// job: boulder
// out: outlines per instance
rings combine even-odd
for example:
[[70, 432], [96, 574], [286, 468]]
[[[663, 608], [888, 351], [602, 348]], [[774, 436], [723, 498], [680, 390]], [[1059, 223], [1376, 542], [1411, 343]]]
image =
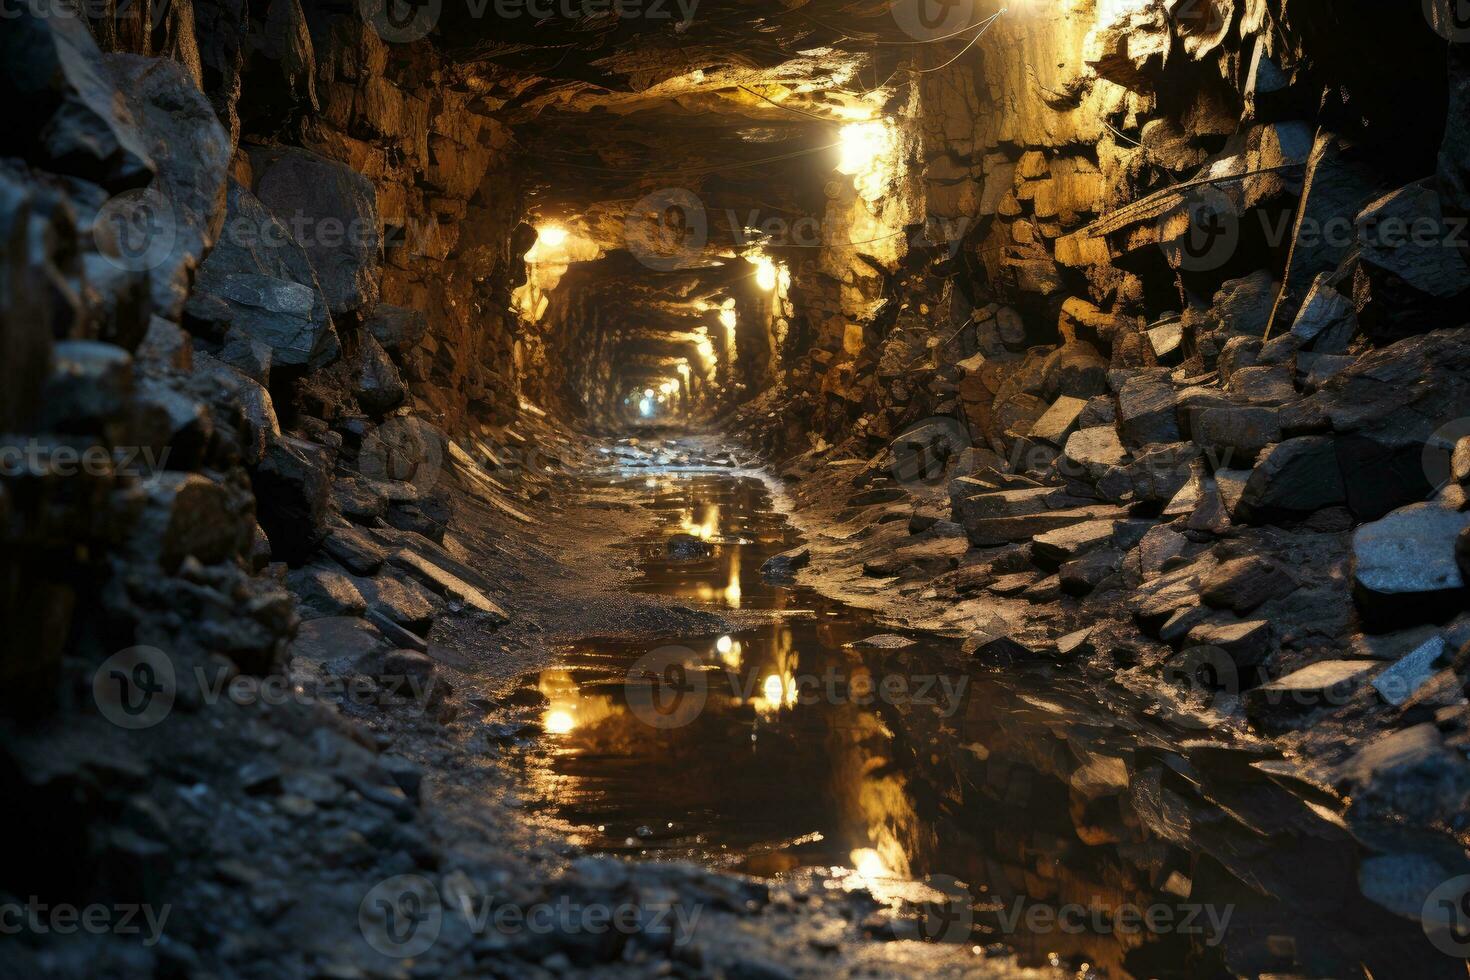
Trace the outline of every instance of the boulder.
[[1192, 628], [1187, 635], [1190, 644], [1216, 647], [1224, 651], [1236, 666], [1241, 668], [1259, 665], [1270, 652], [1268, 646], [1271, 635], [1270, 625], [1266, 620], [1224, 622], [1206, 621]]
[[1434, 619], [1466, 604], [1465, 582], [1455, 557], [1455, 539], [1470, 523], [1470, 515], [1430, 502], [1406, 506], [1377, 521], [1360, 526], [1353, 534], [1353, 594], [1366, 625], [1375, 631]]
[[146, 495], [142, 509], [128, 536], [129, 552], [140, 558], [153, 561], [171, 575], [187, 557], [192, 557], [207, 565], [223, 562], [246, 553], [251, 542], [254, 524], [246, 504], [235, 499], [222, 485], [198, 474], [161, 471], [141, 483]]
[[155, 173], [147, 143], [120, 90], [107, 71], [102, 56], [84, 20], [68, 12], [25, 3], [6, 11], [6, 29], [0, 33], [0, 85], [7, 94], [7, 123], [0, 137], [0, 155], [23, 158], [52, 172], [93, 182], [113, 194], [147, 185]]
[[1437, 633], [1374, 677], [1372, 683], [1374, 688], [1386, 703], [1396, 706], [1403, 705], [1427, 682], [1433, 677], [1449, 652], [1443, 636]]
[[1218, 466], [1237, 467], [1252, 464], [1264, 448], [1280, 440], [1281, 430], [1277, 411], [1270, 408], [1242, 406], [1206, 408], [1193, 416], [1191, 422], [1192, 438], [1203, 449], [1210, 453]]
[[1084, 399], [1107, 392], [1108, 363], [1091, 344], [1077, 341], [1063, 345], [1048, 355], [1042, 365], [1042, 398], [1053, 400], [1063, 395]]
[[330, 472], [311, 445], [287, 435], [268, 443], [261, 461], [252, 473], [252, 484], [256, 494], [259, 521], [269, 538], [274, 557], [294, 565], [299, 564], [311, 557], [325, 536], [325, 525], [331, 480]]
[[1245, 615], [1268, 601], [1286, 596], [1298, 586], [1295, 578], [1278, 563], [1259, 555], [1250, 555], [1221, 562], [1205, 575], [1200, 584], [1200, 596], [1204, 603], [1213, 608], [1230, 610], [1240, 615]]
[[384, 303], [380, 303], [363, 322], [363, 328], [370, 334], [387, 350], [393, 352], [407, 351], [418, 345], [428, 331], [427, 318], [423, 312]]
[[783, 578], [790, 577], [794, 572], [810, 563], [810, 549], [804, 546], [772, 556], [763, 563], [760, 569], [762, 575], [771, 578]]
[[325, 540], [323, 546], [326, 553], [356, 575], [367, 576], [374, 575], [387, 559], [387, 552], [365, 533], [355, 528], [347, 527], [333, 528]]
[[1126, 380], [1118, 392], [1118, 426], [1123, 442], [1132, 447], [1147, 445], [1153, 443], [1172, 443], [1182, 440], [1176, 410], [1178, 394], [1174, 386], [1156, 376], [1140, 374]]
[[270, 351], [272, 365], [317, 370], [337, 359], [341, 347], [324, 296], [306, 252], [250, 192], [233, 181], [227, 193], [228, 209], [223, 234], [202, 265], [184, 314], [194, 330], [223, 342], [237, 335], [265, 345]]
[[303, 620], [326, 617], [363, 615], [366, 611], [367, 605], [363, 596], [348, 577], [336, 571], [318, 566], [296, 569], [288, 574], [287, 585], [298, 601], [298, 609]]
[[1470, 296], [1470, 267], [1462, 250], [1453, 244], [1457, 231], [1463, 241], [1463, 226], [1446, 221], [1431, 177], [1402, 187], [1369, 204], [1357, 218], [1360, 261], [1354, 279], [1354, 301], [1364, 333], [1376, 343], [1383, 344], [1440, 327], [1458, 327], [1467, 323], [1465, 300]]
[[1067, 440], [1063, 453], [1069, 471], [1090, 482], [1097, 482], [1113, 467], [1120, 466], [1126, 459], [1128, 455], [1113, 426], [1101, 426], [1074, 432]]
[[369, 333], [365, 333], [361, 339], [353, 382], [353, 393], [363, 411], [370, 415], [380, 416], [399, 405], [407, 395], [407, 389], [397, 368], [377, 340]]
[[1088, 403], [1085, 399], [1064, 395], [1057, 398], [1046, 412], [1032, 426], [1028, 434], [1029, 438], [1047, 443], [1058, 448], [1062, 447], [1070, 434], [1076, 429], [1079, 420]]
[[1368, 674], [1378, 667], [1375, 662], [1361, 660], [1329, 660], [1315, 663], [1246, 692], [1244, 699], [1247, 714], [1258, 723], [1264, 720], [1268, 712], [1298, 713], [1323, 707], [1332, 707], [1345, 704], [1359, 688]]
[[380, 224], [374, 184], [348, 166], [302, 149], [272, 149], [252, 151], [251, 160], [256, 172], [255, 194], [278, 221], [292, 229], [305, 228], [302, 242], [333, 315], [360, 310], [371, 311], [379, 297]]
[[172, 243], [157, 265], [148, 270], [154, 312], [172, 320], [180, 317], [193, 275], [218, 234], [225, 216], [227, 175], [233, 148], [213, 109], [182, 64], [174, 60], [117, 54], [105, 57], [106, 66], [135, 120], [158, 173], [153, 188], [171, 208], [167, 216]]
[[1244, 514], [1261, 521], [1304, 515], [1326, 507], [1339, 506], [1347, 500], [1333, 439], [1323, 436], [1301, 436], [1267, 447], [1247, 479], [1240, 501]]
[[1339, 354], [1347, 350], [1358, 328], [1357, 317], [1350, 300], [1330, 285], [1331, 275], [1324, 273], [1316, 278], [1300, 307], [1291, 329], [1291, 335], [1297, 338], [1302, 345], [1320, 353]]

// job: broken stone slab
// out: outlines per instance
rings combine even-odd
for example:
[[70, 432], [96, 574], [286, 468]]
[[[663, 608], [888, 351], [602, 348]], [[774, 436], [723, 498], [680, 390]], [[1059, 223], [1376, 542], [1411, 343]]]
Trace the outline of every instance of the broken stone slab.
[[1056, 644], [1058, 654], [1065, 658], [1072, 658], [1090, 656], [1095, 651], [1091, 639], [1093, 628], [1089, 627], [1067, 634], [1057, 639]]
[[1174, 387], [1166, 381], [1149, 375], [1137, 375], [1124, 382], [1118, 393], [1118, 428], [1123, 441], [1130, 446], [1141, 446], [1154, 443], [1173, 443], [1182, 440], [1176, 412], [1178, 395]]
[[209, 566], [246, 553], [253, 535], [253, 523], [245, 509], [234, 502], [224, 486], [199, 474], [163, 471], [142, 482], [144, 501], [137, 520], [128, 533], [129, 552], [137, 556], [155, 561], [167, 572], [172, 573], [187, 558], [192, 557]]
[[1078, 596], [1088, 595], [1120, 569], [1125, 552], [1115, 547], [1102, 547], [1086, 553], [1074, 560], [1064, 563], [1058, 570], [1057, 578], [1061, 591], [1067, 595]]
[[1169, 365], [1177, 364], [1183, 357], [1183, 337], [1184, 331], [1182, 319], [1177, 316], [1160, 322], [1148, 328], [1145, 334], [1158, 364]]
[[1430, 620], [1465, 606], [1465, 582], [1455, 557], [1455, 539], [1470, 523], [1470, 513], [1459, 512], [1429, 501], [1398, 509], [1378, 521], [1360, 526], [1353, 534], [1353, 595], [1366, 624], [1374, 631]]
[[1112, 425], [1084, 429], [1073, 432], [1066, 442], [1063, 452], [1063, 458], [1069, 469], [1067, 475], [1076, 475], [1093, 483], [1103, 478], [1111, 468], [1120, 466], [1129, 456]]
[[1200, 595], [1205, 604], [1213, 608], [1230, 610], [1242, 616], [1270, 600], [1283, 597], [1294, 591], [1298, 584], [1295, 578], [1279, 564], [1261, 555], [1249, 555], [1221, 562], [1205, 575], [1200, 586]]
[[1373, 687], [1388, 705], [1401, 706], [1425, 683], [1434, 675], [1438, 667], [1449, 651], [1443, 636], [1437, 633], [1422, 644], [1379, 673], [1372, 681]]
[[1116, 523], [1110, 519], [1084, 522], [1037, 535], [1032, 540], [1032, 559], [1037, 566], [1049, 571], [1055, 571], [1061, 564], [1114, 539], [1116, 530]]
[[975, 631], [963, 641], [962, 652], [988, 665], [1004, 666], [1016, 663], [1032, 662], [1046, 659], [1045, 655], [1028, 647], [1003, 632], [986, 628]]
[[287, 586], [296, 598], [298, 610], [303, 620], [325, 617], [359, 616], [365, 613], [367, 604], [363, 596], [347, 576], [331, 569], [318, 566], [311, 566], [291, 571], [287, 577]]
[[1259, 364], [1254, 366], [1241, 368], [1232, 373], [1227, 389], [1250, 405], [1282, 405], [1299, 397], [1293, 382], [1293, 372], [1290, 366], [1285, 364]]
[[431, 590], [452, 601], [459, 602], [487, 616], [498, 625], [509, 621], [509, 615], [479, 589], [416, 552], [405, 547], [390, 554], [389, 562], [411, 574]]
[[1380, 345], [1435, 328], [1459, 326], [1463, 323], [1464, 300], [1470, 293], [1470, 266], [1460, 248], [1446, 246], [1455, 239], [1454, 225], [1444, 219], [1440, 197], [1431, 176], [1400, 188], [1368, 204], [1356, 220], [1360, 259], [1354, 281], [1354, 297], [1364, 335]]
[[1346, 704], [1371, 672], [1379, 666], [1375, 661], [1349, 660], [1327, 660], [1313, 664], [1246, 692], [1243, 700], [1249, 717], [1259, 722], [1271, 711], [1299, 712]]
[[1064, 395], [1057, 398], [1045, 414], [1034, 423], [1028, 435], [1029, 438], [1042, 441], [1061, 449], [1068, 437], [1077, 428], [1079, 417], [1088, 404], [1086, 399]]
[[1267, 521], [1283, 517], [1297, 517], [1347, 502], [1333, 438], [1325, 436], [1301, 436], [1285, 440], [1267, 448], [1248, 477], [1239, 499], [1242, 514], [1254, 520]]
[[984, 547], [1026, 541], [1038, 535], [1086, 521], [1099, 520], [1118, 520], [1127, 516], [1127, 509], [1109, 505], [1093, 505], [1009, 517], [981, 518], [964, 522], [967, 537], [971, 544]]
[[1174, 559], [1183, 556], [1190, 543], [1188, 539], [1167, 523], [1150, 527], [1138, 543], [1141, 571], [1145, 581], [1154, 579], [1163, 573], [1167, 564]]
[[1187, 636], [1190, 644], [1216, 647], [1226, 652], [1237, 667], [1258, 666], [1270, 652], [1268, 648], [1271, 632], [1269, 623], [1264, 620], [1232, 622], [1206, 622], [1192, 628]]
[[845, 644], [845, 646], [854, 649], [887, 650], [900, 650], [916, 645], [917, 641], [910, 638], [894, 634], [876, 634]]
[[1347, 355], [1304, 353], [1298, 356], [1298, 370], [1302, 377], [1302, 384], [1305, 391], [1312, 392], [1321, 389], [1327, 381], [1351, 367], [1357, 359]]
[[955, 520], [960, 523], [986, 519], [1017, 516], [1036, 513], [1087, 501], [1069, 496], [1054, 487], [1039, 486], [1012, 490], [989, 490], [967, 497], [952, 496]]
[[1272, 408], [1245, 406], [1206, 408], [1191, 417], [1191, 434], [1194, 441], [1211, 454], [1217, 467], [1242, 468], [1254, 462], [1263, 449], [1281, 439], [1281, 429], [1278, 412]]
[[1337, 291], [1331, 284], [1331, 276], [1325, 272], [1316, 278], [1300, 308], [1291, 329], [1291, 334], [1313, 351], [1326, 354], [1340, 354], [1346, 350], [1357, 330], [1357, 317], [1350, 300]]
[[381, 416], [400, 404], [409, 393], [397, 368], [382, 346], [371, 334], [365, 334], [361, 339], [353, 382], [353, 393], [363, 411], [371, 416]]
[[353, 582], [366, 601], [369, 610], [375, 610], [394, 623], [422, 637], [427, 637], [437, 612], [434, 595], [415, 579], [410, 577], [399, 578], [389, 574], [381, 574], [376, 576], [355, 578]]
[[312, 444], [288, 436], [268, 442], [262, 459], [251, 475], [257, 503], [257, 518], [269, 537], [273, 556], [292, 564], [299, 564], [309, 559], [325, 536], [331, 480], [330, 472]]
[[172, 320], [182, 313], [193, 273], [213, 243], [225, 212], [227, 175], [232, 152], [230, 138], [204, 94], [177, 60], [114, 53], [104, 58], [105, 65], [139, 127], [139, 132], [157, 169], [157, 179], [150, 187], [168, 204], [169, 244], [156, 258], [150, 253], [149, 280], [154, 312]]
[[341, 527], [331, 530], [322, 545], [326, 553], [357, 575], [370, 576], [375, 574], [387, 559], [387, 552], [365, 533], [354, 528]]

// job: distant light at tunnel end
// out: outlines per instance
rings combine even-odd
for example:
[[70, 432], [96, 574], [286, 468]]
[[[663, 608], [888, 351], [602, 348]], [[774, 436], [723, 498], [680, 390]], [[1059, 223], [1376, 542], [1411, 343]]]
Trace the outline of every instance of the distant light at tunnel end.
[[537, 232], [539, 241], [549, 247], [555, 248], [564, 244], [568, 236], [567, 230], [556, 224], [548, 224], [538, 227]]

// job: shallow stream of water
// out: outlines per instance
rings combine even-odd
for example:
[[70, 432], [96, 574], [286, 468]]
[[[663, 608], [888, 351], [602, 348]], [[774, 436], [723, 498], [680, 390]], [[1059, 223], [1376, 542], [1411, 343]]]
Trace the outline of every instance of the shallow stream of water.
[[[1015, 948], [1026, 965], [1054, 965], [1098, 976], [1199, 977], [1272, 973], [1306, 976], [1465, 976], [1465, 964], [1434, 949], [1418, 923], [1392, 915], [1362, 896], [1357, 882], [1362, 846], [1337, 819], [1335, 799], [1292, 777], [1270, 748], [1232, 746], [1204, 731], [1169, 726], [1153, 708], [1115, 686], [1044, 667], [993, 673], [966, 661], [951, 643], [889, 634], [863, 614], [796, 585], [764, 581], [760, 564], [800, 541], [759, 480], [727, 471], [646, 468], [622, 471], [593, 486], [636, 492], [653, 519], [647, 534], [625, 545], [641, 573], [632, 587], [711, 607], [769, 610], [771, 623], [736, 635], [674, 636], [638, 645], [589, 640], [567, 650], [561, 664], [524, 680], [546, 697], [543, 742], [526, 759], [528, 781], [541, 803], [575, 828], [574, 841], [588, 850], [646, 859], [684, 859], [756, 875], [815, 874], [833, 888], [867, 888], [881, 901], [918, 905], [918, 939]], [[687, 535], [709, 546], [705, 557], [671, 558], [666, 545], [672, 535]]]

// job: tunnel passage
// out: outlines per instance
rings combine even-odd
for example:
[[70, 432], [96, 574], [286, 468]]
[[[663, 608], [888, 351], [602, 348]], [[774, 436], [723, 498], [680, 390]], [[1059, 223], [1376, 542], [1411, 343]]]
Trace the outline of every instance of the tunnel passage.
[[[1178, 683], [1248, 746], [1223, 762], [1317, 790], [1308, 809], [1462, 836], [1465, 827], [1469, 433], [1470, 40], [1451, 0], [959, 0], [623, 0], [606, 6], [507, 0], [163, 0], [75, 5], [16, 0], [0, 16], [0, 83], [15, 119], [0, 131], [0, 700], [23, 737], [0, 739], [0, 794], [22, 804], [27, 847], [0, 875], [0, 893], [144, 898], [163, 881], [190, 881], [191, 940], [157, 955], [178, 974], [223, 957], [297, 957], [294, 944], [218, 941], [237, 914], [260, 937], [291, 906], [346, 905], [349, 939], [362, 895], [326, 888], [344, 868], [454, 873], [423, 817], [422, 773], [381, 748], [395, 739], [461, 775], [528, 730], [477, 674], [535, 654], [629, 554], [681, 548], [709, 574], [671, 604], [601, 610], [596, 624], [711, 623], [681, 602], [737, 601], [768, 560], [854, 594], [919, 632], [953, 634], [968, 665], [1076, 670], [1086, 685]], [[1078, 741], [1048, 749], [1050, 815], [1077, 840], [991, 841], [1017, 862], [998, 874], [1056, 898], [1059, 864], [1115, 844], [1150, 890], [1226, 874], [1188, 849], [1173, 801], [1219, 746], [1137, 770]], [[651, 467], [769, 465], [824, 545], [734, 567], [745, 528], [655, 482], [597, 483], [606, 460]], [[1358, 867], [1333, 863], [1414, 938], [1425, 894], [1463, 864], [1462, 852], [1363, 833]], [[233, 680], [299, 692], [360, 680], [382, 706], [406, 675], [420, 685], [429, 726], [348, 705], [244, 705], [228, 724], [212, 712]], [[163, 673], [140, 649], [225, 678], [134, 752], [112, 730]], [[1026, 779], [969, 741], [932, 757], [932, 816], [970, 776], [1009, 793]], [[1201, 802], [1229, 849], [1301, 826], [1275, 811], [1225, 814]], [[681, 508], [655, 543], [607, 527], [673, 500]], [[1257, 971], [1310, 972], [1276, 936]], [[280, 869], [319, 871], [320, 892], [277, 887]], [[313, 976], [382, 972], [322, 954]]]

